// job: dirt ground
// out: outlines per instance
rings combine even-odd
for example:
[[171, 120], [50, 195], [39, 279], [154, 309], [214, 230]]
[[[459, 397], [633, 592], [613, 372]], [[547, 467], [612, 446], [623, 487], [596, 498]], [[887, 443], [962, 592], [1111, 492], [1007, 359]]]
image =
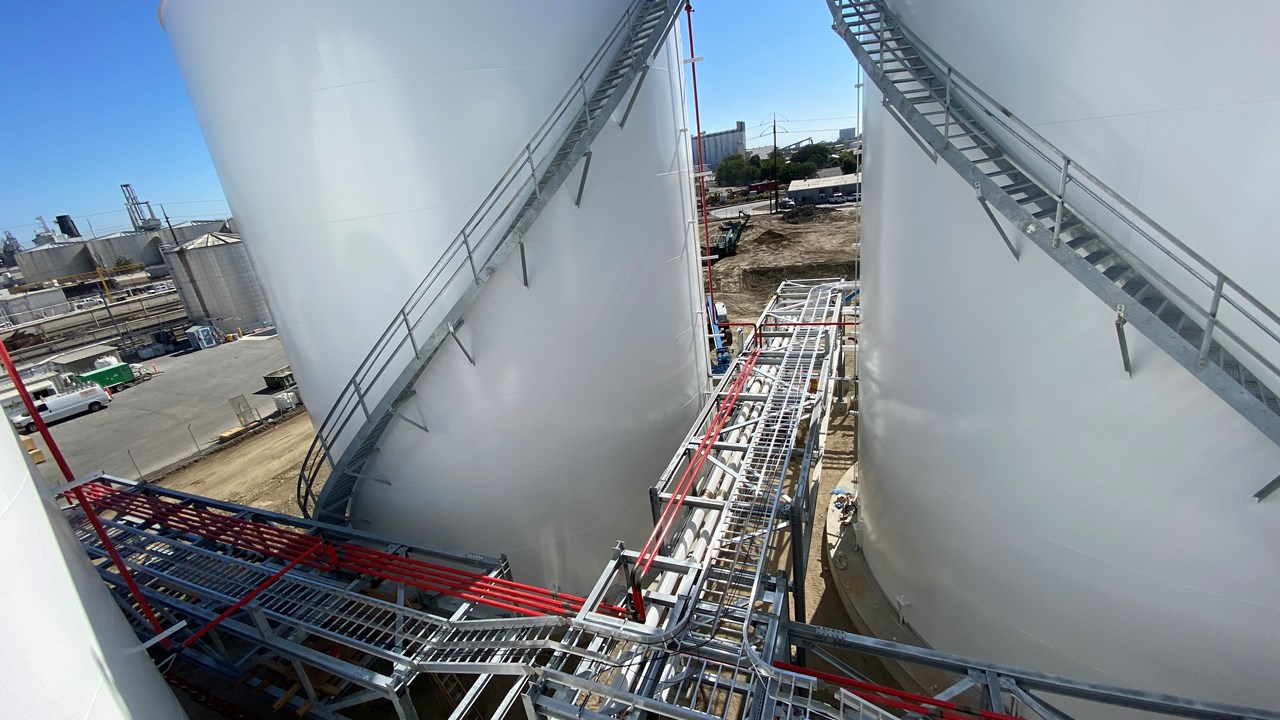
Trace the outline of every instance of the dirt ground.
[[[837, 208], [816, 207], [814, 216], [796, 222], [788, 221], [788, 213], [776, 215], [759, 214], [752, 217], [739, 244], [737, 254], [713, 264], [716, 300], [725, 303], [732, 321], [751, 321], [757, 318], [781, 280], [820, 277], [857, 277], [858, 253], [855, 245], [860, 242], [860, 210], [848, 206]], [[713, 221], [711, 229], [714, 234], [722, 221]]]
[[295, 501], [297, 475], [314, 432], [306, 412], [299, 412], [276, 425], [259, 432], [226, 449], [206, 456], [159, 479], [157, 484], [177, 490], [281, 513], [296, 515], [300, 512]]

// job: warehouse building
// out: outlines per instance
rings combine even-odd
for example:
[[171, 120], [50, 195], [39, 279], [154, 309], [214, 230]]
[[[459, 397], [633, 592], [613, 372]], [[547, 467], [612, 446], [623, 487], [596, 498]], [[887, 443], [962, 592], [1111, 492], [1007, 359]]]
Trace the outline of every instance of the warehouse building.
[[852, 174], [793, 181], [788, 187], [787, 196], [798, 204], [825, 204], [831, 196], [837, 193], [842, 194], [847, 201], [861, 202], [861, 192], [862, 174]]

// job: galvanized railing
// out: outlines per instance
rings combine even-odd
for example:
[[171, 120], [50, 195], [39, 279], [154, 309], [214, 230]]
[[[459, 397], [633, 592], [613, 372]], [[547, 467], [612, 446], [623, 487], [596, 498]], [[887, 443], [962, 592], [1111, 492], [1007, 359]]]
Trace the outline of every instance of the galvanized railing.
[[[433, 355], [443, 337], [437, 328], [449, 300], [461, 297], [469, 284], [482, 285], [497, 269], [491, 265], [500, 251], [514, 239], [519, 242], [523, 272], [524, 268], [524, 243], [515, 221], [530, 198], [540, 196], [540, 169], [546, 170], [580, 117], [596, 118], [589, 104], [592, 89], [608, 68], [639, 9], [652, 0], [634, 0], [569, 88], [418, 285], [403, 305], [397, 310], [339, 394], [317, 430], [298, 475], [297, 501], [304, 516], [310, 517], [324, 469], [337, 467], [335, 453], [361, 425], [351, 423], [357, 417], [361, 424], [375, 421], [374, 410], [395, 375], [387, 369], [404, 367], [412, 358], [395, 362], [406, 350], [415, 356]], [[454, 324], [449, 325], [445, 334], [457, 341]]]
[[[1067, 155], [942, 58], [891, 13], [884, 3], [876, 3], [882, 31], [887, 25], [904, 36], [946, 82], [941, 91], [928, 90], [945, 109], [943, 140], [950, 143], [954, 106], [984, 114], [1045, 164], [1038, 174], [1025, 173], [1058, 204], [1055, 215], [1054, 247], [1057, 243], [1063, 213], [1068, 210], [1100, 237], [1114, 235], [1098, 227], [1086, 210], [1077, 211], [1080, 202], [1091, 200], [1094, 205], [1105, 210], [1185, 274], [1180, 281], [1170, 278], [1118, 243], [1111, 249], [1201, 323], [1203, 334], [1199, 350], [1199, 364], [1204, 367], [1217, 332], [1280, 380], [1280, 368], [1254, 344], [1260, 340], [1274, 342], [1271, 355], [1280, 355], [1280, 316], [1224, 272]], [[1218, 315], [1224, 301], [1258, 331], [1244, 330], [1256, 336], [1252, 342], [1227, 326]], [[835, 16], [842, 17], [842, 10], [859, 4], [852, 0], [827, 0]], [[1073, 187], [1083, 194], [1074, 201], [1067, 199]]]

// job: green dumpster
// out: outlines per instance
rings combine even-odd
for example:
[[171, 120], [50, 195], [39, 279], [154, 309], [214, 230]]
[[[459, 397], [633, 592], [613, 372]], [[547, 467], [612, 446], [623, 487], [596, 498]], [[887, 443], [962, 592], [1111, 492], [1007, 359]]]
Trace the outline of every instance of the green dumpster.
[[82, 382], [91, 382], [99, 385], [105, 389], [114, 389], [134, 381], [135, 377], [129, 364], [118, 364], [84, 373], [76, 377]]

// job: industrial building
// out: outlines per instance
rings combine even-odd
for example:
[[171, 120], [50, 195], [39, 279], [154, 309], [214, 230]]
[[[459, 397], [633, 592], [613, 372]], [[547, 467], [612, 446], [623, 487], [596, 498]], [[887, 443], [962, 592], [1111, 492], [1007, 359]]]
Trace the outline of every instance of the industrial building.
[[65, 292], [60, 288], [51, 288], [42, 290], [14, 293], [8, 290], [0, 290], [0, 322], [16, 325], [38, 319], [68, 312], [72, 307], [68, 302]]
[[862, 174], [851, 174], [792, 181], [787, 188], [787, 197], [799, 204], [823, 204], [828, 202], [833, 195], [840, 194], [846, 201], [859, 202], [862, 196]]
[[[828, 0], [834, 31], [867, 75], [866, 196], [860, 174], [792, 184], [791, 197], [863, 199], [859, 276], [779, 279], [759, 315], [724, 326], [715, 320], [714, 268], [700, 251], [690, 142], [684, 68], [693, 58], [693, 8], [683, 0], [559, 0], [494, 8], [479, 3], [274, 6], [251, 0], [164, 0], [159, 14], [231, 205], [251, 243], [214, 233], [164, 251], [202, 312], [258, 301], [245, 283], [255, 268], [316, 432], [297, 476], [298, 518], [99, 473], [75, 477], [28, 398], [26, 402], [67, 483], [39, 492], [18, 443], [0, 438], [0, 503], [10, 606], [29, 609], [0, 623], [9, 645], [32, 650], [0, 683], [19, 717], [185, 718], [171, 688], [224, 682], [283, 714], [341, 720], [377, 702], [384, 717], [465, 720], [804, 720], [1168, 718], [1280, 720], [1280, 573], [1274, 568], [1280, 459], [1280, 292], [1267, 282], [1273, 248], [1250, 224], [1280, 212], [1236, 196], [1236, 187], [1262, 187], [1280, 148], [1267, 143], [1280, 88], [1269, 76], [1280, 9], [1234, 0], [1212, 5], [1132, 0], [1144, 13], [1118, 13], [1113, 5], [1010, 0], [949, 5], [888, 0]], [[849, 539], [825, 566], [860, 627], [889, 627], [880, 637], [810, 624], [806, 572], [833, 422], [856, 423], [856, 461], [830, 502], [844, 514], [827, 532]], [[711, 380], [707, 340], [741, 330], [722, 376]], [[1202, 169], [1243, 181], [1210, 189], [1183, 170], [1190, 151]], [[1186, 46], [1209, 48], [1192, 78], [1205, 96], [1187, 94]], [[1062, 27], [1114, 27], [1085, 46]], [[1186, 137], [1212, 129], [1223, 136], [1188, 151]], [[19, 389], [18, 372], [2, 344], [0, 358]], [[137, 201], [136, 224], [156, 224]]]
[[746, 155], [746, 140], [745, 125], [744, 121], [738, 121], [734, 129], [703, 134], [693, 140], [692, 144], [693, 160], [693, 167], [699, 166], [699, 152], [705, 153], [704, 168], [713, 171], [723, 159], [733, 154]]
[[164, 259], [172, 274], [173, 283], [193, 324], [214, 326], [224, 334], [258, 329], [271, 324], [271, 316], [247, 253], [239, 236], [225, 233], [208, 233], [176, 247], [164, 246]]
[[143, 265], [154, 277], [168, 274], [160, 250], [161, 245], [173, 243], [181, 244], [211, 232], [224, 232], [227, 226], [226, 219], [189, 221], [151, 231], [135, 231], [115, 233], [91, 239], [48, 244], [16, 253], [16, 260], [26, 283], [36, 283], [95, 272], [97, 268], [110, 269], [122, 264]]
[[37, 283], [64, 277], [92, 273], [98, 266], [87, 242], [77, 241], [62, 243], [53, 243], [18, 252], [15, 257], [26, 283]]

